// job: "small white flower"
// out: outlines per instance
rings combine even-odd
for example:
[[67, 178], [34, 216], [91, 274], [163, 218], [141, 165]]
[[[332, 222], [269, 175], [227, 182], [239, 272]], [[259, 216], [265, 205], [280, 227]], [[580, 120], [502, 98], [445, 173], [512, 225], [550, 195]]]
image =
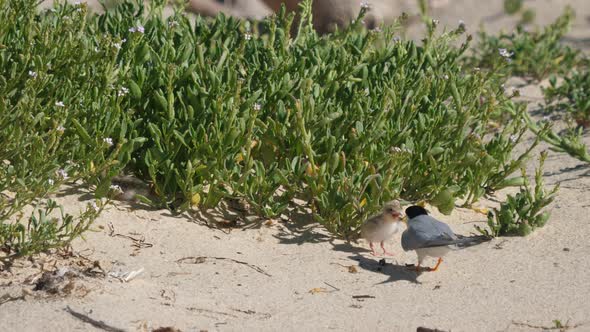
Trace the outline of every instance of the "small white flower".
[[499, 48], [501, 49], [498, 49], [500, 56], [507, 58], [509, 58], [514, 54], [513, 52], [509, 52], [508, 50], [504, 48]]
[[61, 101], [57, 101], [55, 104], [55, 106], [59, 107], [63, 107], [65, 106], [63, 102]]
[[74, 5], [78, 6], [81, 5], [81, 2], [79, 1], [75, 1], [74, 4]]
[[120, 50], [122, 46], [121, 43], [114, 43], [113, 45], [116, 49]]
[[261, 109], [261, 104], [257, 102], [257, 103], [254, 104], [253, 109], [256, 111], [260, 111]]
[[132, 27], [128, 29], [129, 32], [134, 33], [136, 32], [140, 33], [144, 33], [145, 31], [144, 27], [141, 25], [136, 26], [138, 27]]
[[369, 88], [365, 88], [364, 92], [367, 96], [368, 94], [369, 96], [370, 92]]
[[61, 125], [60, 125], [55, 129], [58, 131], [62, 133], [65, 132], [65, 128]]
[[459, 20], [458, 24], [459, 22], [458, 29], [465, 31], [466, 30], [467, 30], [465, 22], [463, 20]]
[[69, 178], [67, 171], [63, 170], [65, 169], [60, 169], [58, 170], [57, 171], [57, 175], [63, 179], [65, 180]]
[[111, 190], [119, 193], [123, 193], [123, 192], [122, 188], [118, 185], [111, 185], [110, 188]]
[[443, 78], [446, 80], [450, 79], [448, 78], [450, 77], [446, 74], [442, 76], [444, 77]]
[[377, 33], [378, 33], [382, 32], [382, 29], [378, 26], [374, 28], [373, 31]]
[[432, 22], [433, 25], [436, 26], [439, 24], [439, 20], [435, 19], [433, 19]]
[[36, 78], [38, 75], [35, 71], [29, 70], [28, 73], [29, 76], [33, 78]]
[[118, 92], [117, 94], [119, 97], [127, 95], [129, 93], [129, 89], [125, 87], [121, 87]]
[[516, 143], [517, 139], [518, 141], [518, 136], [513, 134], [512, 136], [511, 134], [509, 138], [512, 143]]
[[396, 37], [393, 37], [393, 42], [396, 43], [400, 42], [401, 40], [402, 39], [398, 36], [394, 36]]
[[179, 25], [180, 24], [176, 21], [170, 21], [168, 24], [169, 27], [175, 27]]
[[121, 43], [125, 43], [127, 41], [126, 38], [123, 38], [121, 41]]
[[52, 179], [48, 179], [47, 182], [49, 186], [53, 186], [54, 184], [54, 180]]
[[113, 145], [113, 141], [112, 138], [108, 137], [106, 138], [103, 139], [103, 140], [108, 146], [112, 146]]
[[361, 8], [366, 9], [370, 9], [371, 5], [368, 1], [361, 1], [360, 6]]
[[478, 72], [478, 71], [482, 70], [478, 67], [474, 67], [474, 71]]
[[543, 116], [543, 121], [549, 122], [551, 120], [550, 116]]
[[95, 201], [93, 201], [89, 203], [90, 207], [96, 212], [100, 211], [99, 210], [99, 208]]
[[392, 149], [391, 147], [391, 152], [394, 153], [401, 153], [403, 150], [399, 147], [393, 147]]
[[252, 36], [251, 33], [247, 32], [244, 34], [244, 39], [247, 41], [251, 40]]

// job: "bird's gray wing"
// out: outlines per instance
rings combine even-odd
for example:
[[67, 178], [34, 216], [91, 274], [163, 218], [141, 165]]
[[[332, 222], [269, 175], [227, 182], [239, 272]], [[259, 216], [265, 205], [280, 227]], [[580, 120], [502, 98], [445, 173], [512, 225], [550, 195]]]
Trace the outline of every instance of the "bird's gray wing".
[[402, 248], [406, 251], [430, 247], [450, 245], [455, 244], [458, 239], [449, 226], [427, 215], [421, 215], [414, 218], [410, 221], [407, 230], [402, 235]]

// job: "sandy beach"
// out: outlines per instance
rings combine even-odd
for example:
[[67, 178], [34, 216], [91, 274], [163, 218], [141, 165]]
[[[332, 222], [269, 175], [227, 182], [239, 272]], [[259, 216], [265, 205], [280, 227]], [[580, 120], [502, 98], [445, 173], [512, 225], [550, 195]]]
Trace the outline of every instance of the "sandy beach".
[[[319, 225], [307, 222], [304, 217], [246, 223], [240, 215], [171, 215], [169, 211], [140, 209], [125, 202], [117, 202], [104, 212], [83, 239], [76, 239], [69, 254], [40, 255], [17, 261], [10, 271], [0, 272], [0, 329], [4, 331], [103, 331], [109, 329], [94, 326], [80, 318], [89, 317], [108, 326], [127, 331], [150, 331], [162, 327], [173, 327], [182, 331], [413, 331], [420, 327], [445, 331], [541, 331], [555, 328], [557, 319], [569, 331], [590, 331], [590, 216], [590, 166], [565, 154], [550, 152], [545, 167], [545, 180], [548, 187], [561, 183], [559, 195], [549, 209], [553, 214], [547, 225], [526, 237], [501, 237], [480, 245], [450, 253], [437, 272], [416, 273], [405, 265], [417, 263], [415, 254], [401, 250], [399, 234], [386, 245], [394, 257], [373, 257], [366, 242], [350, 243], [334, 238]], [[443, 24], [454, 28], [462, 19], [473, 34], [481, 23], [490, 32], [512, 29], [518, 18], [502, 15], [502, 1], [452, 0], [431, 14]], [[537, 0], [524, 3], [536, 11], [536, 25], [551, 23], [568, 3], [576, 10], [576, 20], [565, 41], [587, 52], [590, 48], [590, 1]], [[446, 217], [431, 207], [434, 216], [447, 223], [459, 234], [475, 233], [474, 225], [485, 226], [486, 216], [470, 209], [458, 208]], [[82, 189], [70, 188], [55, 197], [69, 211], [77, 213], [92, 197]], [[45, 284], [37, 291], [43, 271], [61, 270], [63, 282], [56, 286]], [[543, 99], [538, 85], [521, 87], [523, 98], [530, 99], [532, 109]], [[492, 208], [511, 190], [498, 193], [496, 198], [479, 202], [477, 206]], [[228, 221], [237, 218], [244, 227], [221, 227], [214, 220]], [[533, 174], [538, 162], [534, 156], [528, 163], [529, 174]], [[421, 28], [412, 26], [409, 30], [409, 36], [416, 36]], [[533, 156], [549, 147], [542, 142]], [[142, 272], [125, 282], [131, 271]], [[585, 135], [585, 143], [590, 145], [590, 135]]]

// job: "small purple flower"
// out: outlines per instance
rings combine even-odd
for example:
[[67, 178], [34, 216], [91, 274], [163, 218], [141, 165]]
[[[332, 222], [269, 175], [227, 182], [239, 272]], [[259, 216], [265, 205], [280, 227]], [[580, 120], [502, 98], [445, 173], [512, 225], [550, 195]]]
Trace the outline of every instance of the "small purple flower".
[[361, 1], [360, 6], [363, 9], [370, 9], [371, 5], [368, 1]]

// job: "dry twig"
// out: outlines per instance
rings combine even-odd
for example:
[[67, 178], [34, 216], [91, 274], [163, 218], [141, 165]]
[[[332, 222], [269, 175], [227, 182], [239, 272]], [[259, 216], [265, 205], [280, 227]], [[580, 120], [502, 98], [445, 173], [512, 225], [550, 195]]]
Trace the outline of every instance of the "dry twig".
[[114, 332], [125, 332], [125, 330], [110, 326], [102, 321], [98, 321], [89, 317], [89, 316], [83, 314], [72, 310], [68, 305], [64, 310], [71, 314], [73, 316], [86, 323], [90, 324], [95, 327], [101, 329], [105, 331]]
[[269, 277], [271, 277], [272, 276], [259, 267], [248, 263], [230, 258], [220, 257], [219, 257], [197, 256], [199, 257], [186, 257], [179, 259], [175, 262], [180, 263], [181, 263], [185, 261], [189, 261], [190, 264], [199, 264], [203, 263], [208, 259], [221, 260], [225, 260], [233, 262], [238, 264], [245, 265], [254, 270]]

